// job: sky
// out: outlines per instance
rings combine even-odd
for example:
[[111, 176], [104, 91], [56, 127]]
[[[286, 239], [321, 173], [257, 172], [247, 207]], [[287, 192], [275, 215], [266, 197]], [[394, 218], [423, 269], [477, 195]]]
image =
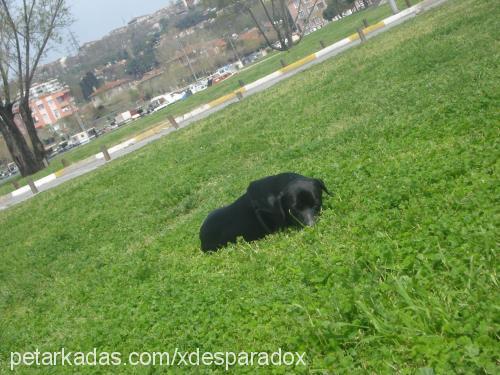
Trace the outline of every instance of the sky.
[[[72, 14], [75, 21], [70, 28], [75, 35], [80, 45], [90, 41], [99, 39], [108, 33], [112, 30], [124, 25], [133, 18], [139, 16], [153, 13], [155, 11], [168, 5], [172, 0], [68, 0], [71, 7]], [[68, 49], [65, 45], [52, 50], [45, 60], [49, 62], [57, 59], [68, 54]]]

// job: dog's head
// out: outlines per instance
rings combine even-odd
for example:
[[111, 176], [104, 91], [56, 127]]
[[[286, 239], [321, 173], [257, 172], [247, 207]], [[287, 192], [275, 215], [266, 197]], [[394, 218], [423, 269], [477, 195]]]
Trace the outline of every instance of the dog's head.
[[322, 204], [322, 192], [325, 191], [328, 195], [329, 193], [322, 180], [316, 179], [308, 179], [298, 179], [294, 180], [287, 185], [284, 190], [281, 199], [281, 203], [289, 225], [310, 226], [314, 225], [321, 210]]
[[251, 183], [247, 191], [258, 219], [268, 232], [273, 232], [281, 228], [288, 226], [312, 226], [316, 221], [321, 209], [322, 203], [322, 195], [323, 191], [330, 194], [322, 180], [289, 173], [268, 177]]

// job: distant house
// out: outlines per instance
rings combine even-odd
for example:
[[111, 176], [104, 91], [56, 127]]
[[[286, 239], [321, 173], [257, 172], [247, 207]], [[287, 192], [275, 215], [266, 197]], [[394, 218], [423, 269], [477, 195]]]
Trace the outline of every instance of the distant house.
[[151, 17], [150, 15], [142, 15], [144, 16], [139, 16], [134, 18], [128, 22], [128, 25], [137, 24], [148, 21], [152, 18]]
[[[39, 84], [34, 84], [30, 90], [30, 106], [35, 127], [40, 128], [54, 124], [60, 119], [71, 115], [77, 110], [74, 104], [74, 99], [68, 87], [61, 85], [57, 79]], [[14, 107], [14, 111], [16, 115], [15, 119], [18, 126], [22, 127], [22, 120], [19, 111], [18, 102]]]
[[199, 3], [199, 0], [183, 0], [184, 3], [187, 8], [192, 9], [196, 6], [195, 5]]
[[148, 72], [144, 74], [144, 75], [140, 80], [136, 81], [135, 82], [135, 83], [137, 86], [145, 83], [162, 75], [165, 72], [161, 69], [155, 69], [153, 70]]
[[174, 2], [173, 6], [175, 10], [175, 14], [179, 15], [182, 14], [186, 13], [188, 10], [188, 6], [186, 1], [184, 0], [178, 0]]
[[125, 79], [122, 79], [110, 82], [105, 84], [101, 87], [93, 92], [90, 96], [93, 106], [96, 108], [108, 101], [113, 97], [127, 89], [131, 87], [131, 80]]

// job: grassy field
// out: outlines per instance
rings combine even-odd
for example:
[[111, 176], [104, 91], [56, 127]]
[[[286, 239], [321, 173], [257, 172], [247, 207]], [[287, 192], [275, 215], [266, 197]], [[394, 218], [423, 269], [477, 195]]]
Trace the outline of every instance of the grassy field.
[[[63, 158], [72, 163], [82, 160], [99, 152], [102, 145], [110, 147], [126, 140], [166, 120], [169, 115], [179, 116], [186, 113], [198, 107], [233, 91], [239, 88], [239, 79], [248, 84], [281, 68], [280, 60], [282, 59], [289, 64], [321, 49], [320, 44], [321, 39], [327, 46], [355, 32], [365, 18], [371, 25], [387, 17], [392, 13], [388, 4], [375, 8], [370, 8], [347, 17], [337, 22], [332, 23], [320, 30], [305, 37], [301, 43], [288, 52], [274, 53], [270, 54], [261, 63], [251, 66], [244, 71], [206, 90], [174, 104], [146, 118], [142, 118], [100, 138], [96, 141], [70, 151], [51, 160], [49, 167], [32, 176], [34, 180], [48, 175], [62, 168], [61, 159]], [[15, 189], [10, 181], [4, 184], [0, 183], [0, 196], [5, 195]], [[406, 3], [402, 0], [398, 0], [399, 9], [404, 9]], [[28, 184], [25, 178], [18, 178], [18, 182], [22, 185]], [[411, 4], [416, 4], [421, 0], [411, 0]]]
[[[455, 0], [347, 52], [173, 134], [100, 169], [0, 213], [0, 372], [7, 369], [10, 352], [71, 350], [132, 352], [185, 350], [218, 351], [306, 351], [307, 367], [269, 367], [266, 372], [359, 374], [372, 373], [465, 374], [498, 373], [498, 251], [499, 145], [498, 8], [495, 1]], [[252, 179], [287, 170], [322, 178], [335, 196], [326, 199], [321, 221], [313, 228], [280, 233], [251, 244], [240, 243], [208, 257], [199, 251], [198, 228], [208, 212], [237, 198]], [[80, 372], [165, 373], [166, 367], [78, 367]], [[76, 368], [64, 367], [39, 369], [24, 367], [18, 372], [73, 373]], [[176, 369], [188, 372], [224, 372], [220, 366]], [[256, 368], [233, 366], [233, 371], [253, 373]]]
[[[110, 133], [105, 134], [88, 144], [58, 155], [51, 160], [48, 167], [32, 176], [34, 180], [48, 175], [63, 168], [62, 159], [66, 159], [71, 164], [92, 156], [99, 152], [102, 145], [106, 145], [108, 148], [119, 143], [131, 138], [136, 135], [162, 122], [167, 120], [166, 116], [161, 113], [155, 113], [147, 117], [137, 120]], [[12, 183], [9, 181], [3, 185], [0, 185], [0, 196], [8, 193], [14, 189]], [[22, 186], [26, 184], [26, 178], [19, 177], [17, 180]]]

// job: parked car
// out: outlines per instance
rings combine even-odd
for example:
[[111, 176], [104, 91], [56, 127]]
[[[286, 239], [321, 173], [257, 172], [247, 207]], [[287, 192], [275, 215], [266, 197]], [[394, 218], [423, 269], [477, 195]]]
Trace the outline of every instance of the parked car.
[[59, 142], [54, 151], [56, 152], [54, 153], [61, 153], [67, 151], [69, 148], [70, 150], [69, 143], [66, 139], [65, 141], [63, 141]]
[[67, 143], [73, 147], [77, 147], [76, 146], [85, 144], [91, 142], [89, 141], [97, 136], [95, 128], [91, 128], [86, 131], [81, 132], [71, 136], [70, 141]]
[[161, 95], [151, 99], [150, 104], [153, 108], [153, 112], [156, 112], [166, 107], [171, 104], [183, 99], [186, 97], [186, 92], [182, 91], [178, 92], [173, 92]]
[[222, 74], [218, 74], [216, 73], [212, 78], [212, 85], [220, 82], [225, 79], [229, 78], [232, 74], [233, 73], [227, 72]]
[[87, 136], [88, 134], [89, 139], [92, 139], [98, 137], [99, 134], [97, 129], [94, 127], [86, 130]]
[[7, 172], [11, 175], [17, 174], [19, 171], [18, 167], [17, 166], [14, 162], [10, 162], [12, 163], [8, 163], [7, 168]]
[[115, 123], [119, 126], [123, 125], [128, 122], [132, 121], [132, 115], [130, 111], [126, 111], [119, 114], [115, 117]]
[[203, 80], [201, 80], [194, 83], [189, 86], [189, 90], [190, 90], [192, 94], [194, 94], [200, 91], [207, 89], [207, 79]]

